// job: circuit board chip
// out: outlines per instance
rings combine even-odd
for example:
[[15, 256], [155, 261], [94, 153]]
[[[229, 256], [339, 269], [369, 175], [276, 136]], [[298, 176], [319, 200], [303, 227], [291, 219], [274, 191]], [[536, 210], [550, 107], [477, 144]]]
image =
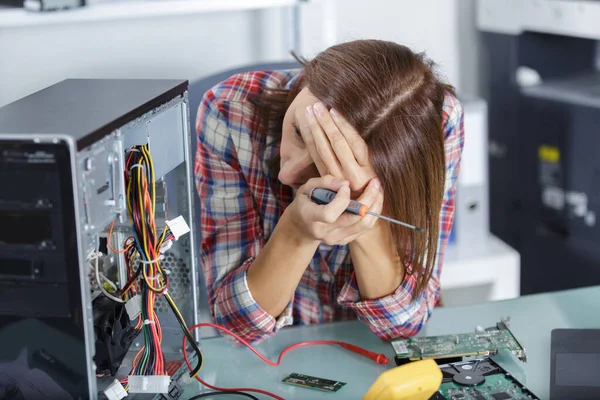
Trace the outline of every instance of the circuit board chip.
[[326, 379], [305, 375], [302, 374], [292, 373], [281, 381], [287, 384], [304, 387], [329, 392], [337, 392], [347, 384], [343, 382]]

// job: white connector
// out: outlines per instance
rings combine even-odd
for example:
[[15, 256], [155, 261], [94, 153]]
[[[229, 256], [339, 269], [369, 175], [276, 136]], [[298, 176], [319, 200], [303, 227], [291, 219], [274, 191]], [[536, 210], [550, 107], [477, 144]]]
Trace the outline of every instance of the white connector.
[[162, 244], [159, 248], [159, 252], [162, 254], [164, 254], [172, 247], [173, 243], [173, 241], [172, 240], [168, 240]]
[[104, 393], [108, 400], [120, 400], [128, 396], [128, 394], [125, 390], [120, 382], [116, 379], [104, 390]]
[[166, 375], [155, 375], [147, 376], [133, 375], [128, 376], [129, 393], [160, 393], [167, 394], [170, 384], [170, 376]]
[[166, 222], [166, 223], [170, 230], [173, 234], [176, 241], [182, 236], [190, 232], [190, 229], [184, 218], [181, 215], [176, 218], [172, 220]]
[[178, 379], [178, 383], [182, 386], [185, 386], [193, 382], [195, 382], [195, 379], [191, 377], [190, 376], [189, 374], [185, 373]]
[[142, 310], [142, 297], [138, 294], [137, 294], [125, 303], [125, 308], [129, 316], [130, 320], [134, 320], [141, 314]]

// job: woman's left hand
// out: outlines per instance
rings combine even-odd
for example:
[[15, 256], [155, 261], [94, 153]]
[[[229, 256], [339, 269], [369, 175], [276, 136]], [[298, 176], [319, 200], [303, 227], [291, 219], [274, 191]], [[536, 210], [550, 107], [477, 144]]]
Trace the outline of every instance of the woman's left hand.
[[307, 107], [306, 114], [308, 123], [303, 139], [321, 176], [332, 175], [338, 178], [347, 180], [353, 193], [360, 195], [371, 180], [377, 178], [369, 159], [367, 145], [356, 129], [338, 112], [334, 110], [328, 111], [323, 103], [319, 102], [312, 106]]

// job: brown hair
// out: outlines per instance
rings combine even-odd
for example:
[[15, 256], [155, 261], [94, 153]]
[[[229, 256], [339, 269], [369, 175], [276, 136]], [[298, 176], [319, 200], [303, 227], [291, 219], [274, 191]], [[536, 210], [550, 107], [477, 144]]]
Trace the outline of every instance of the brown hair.
[[[297, 59], [304, 67], [290, 91], [280, 89], [265, 91], [255, 101], [262, 111], [261, 125], [263, 132], [273, 139], [272, 145], [277, 145], [281, 139], [283, 117], [290, 104], [301, 89], [307, 86], [313, 95], [330, 108], [336, 109], [356, 128], [368, 145], [370, 161], [384, 189], [384, 214], [423, 228], [425, 232], [416, 232], [398, 225], [389, 224], [397, 252], [406, 267], [406, 274], [416, 274], [416, 298], [426, 288], [436, 261], [439, 228], [439, 218], [445, 183], [445, 162], [442, 111], [445, 92], [453, 92], [453, 88], [440, 82], [434, 71], [434, 64], [423, 54], [416, 54], [406, 47], [392, 42], [377, 40], [359, 40], [336, 45], [325, 50], [309, 61]], [[275, 173], [280, 166], [277, 155], [270, 165]]]

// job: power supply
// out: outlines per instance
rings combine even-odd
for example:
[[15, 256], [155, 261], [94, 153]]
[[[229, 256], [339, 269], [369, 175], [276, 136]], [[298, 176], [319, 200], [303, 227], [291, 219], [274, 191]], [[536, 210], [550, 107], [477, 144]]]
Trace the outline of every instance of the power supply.
[[[193, 181], [187, 88], [189, 83], [183, 80], [69, 79], [48, 87], [0, 109], [0, 398], [38, 399], [42, 393], [45, 398], [76, 399], [94, 399], [98, 397], [99, 379], [104, 376], [125, 390], [133, 391], [134, 381], [142, 376], [160, 375], [156, 382], [166, 382], [165, 354], [179, 351], [185, 326], [197, 323], [197, 267], [193, 223]], [[134, 354], [132, 365], [125, 363], [128, 354]]]

